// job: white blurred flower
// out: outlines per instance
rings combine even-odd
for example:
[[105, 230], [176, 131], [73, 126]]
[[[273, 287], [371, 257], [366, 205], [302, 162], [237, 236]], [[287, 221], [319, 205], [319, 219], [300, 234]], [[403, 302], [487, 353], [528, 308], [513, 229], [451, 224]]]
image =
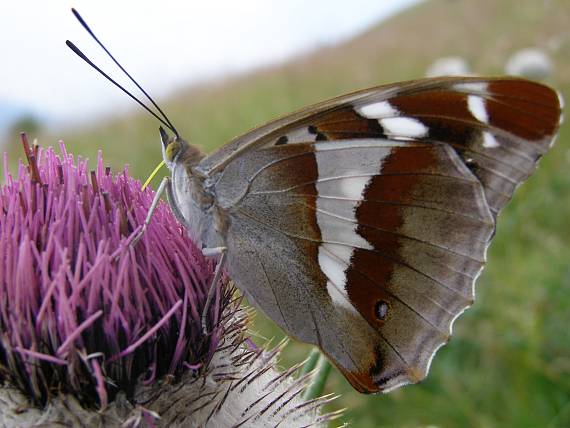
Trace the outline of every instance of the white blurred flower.
[[510, 75], [520, 76], [533, 79], [540, 80], [547, 78], [553, 72], [553, 65], [551, 60], [547, 54], [542, 50], [537, 48], [527, 48], [518, 51], [509, 58], [505, 66], [505, 72]]
[[435, 60], [428, 68], [426, 72], [426, 77], [451, 76], [465, 76], [471, 74], [471, 70], [467, 62], [464, 58], [456, 56], [450, 56], [448, 57], [442, 57]]

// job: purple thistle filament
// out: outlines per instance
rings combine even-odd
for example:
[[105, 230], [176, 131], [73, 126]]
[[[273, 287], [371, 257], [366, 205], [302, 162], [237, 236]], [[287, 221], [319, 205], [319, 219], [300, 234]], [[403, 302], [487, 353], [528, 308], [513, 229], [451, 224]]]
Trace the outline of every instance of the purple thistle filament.
[[4, 162], [4, 183], [0, 189], [1, 206], [0, 221], [0, 379], [19, 388], [36, 404], [42, 405], [59, 392], [73, 393], [85, 405], [105, 407], [119, 391], [124, 391], [128, 397], [137, 381], [150, 383], [166, 375], [178, 376], [188, 370], [207, 366], [223, 333], [219, 323], [223, 306], [231, 299], [228, 295], [218, 296], [209, 314], [209, 325], [215, 326], [207, 337], [202, 333], [200, 319], [208, 288], [213, 277], [213, 266], [192, 243], [165, 204], [159, 205], [147, 230], [135, 248], [128, 241], [143, 223], [154, 195], [151, 190], [141, 191], [139, 182], [129, 177], [127, 169], [114, 176], [98, 157], [95, 171], [89, 172], [86, 160], [72, 158], [61, 143], [60, 157], [51, 149], [29, 149], [25, 143], [29, 165], [20, 164], [17, 178], [12, 178]]

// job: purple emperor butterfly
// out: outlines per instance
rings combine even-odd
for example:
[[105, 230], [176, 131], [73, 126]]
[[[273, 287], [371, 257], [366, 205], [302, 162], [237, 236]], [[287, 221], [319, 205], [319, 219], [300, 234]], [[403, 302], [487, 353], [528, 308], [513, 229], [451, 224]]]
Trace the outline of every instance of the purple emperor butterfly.
[[[150, 112], [175, 134], [171, 137], [161, 128], [164, 160], [172, 174], [159, 188], [167, 191], [172, 209], [206, 253], [220, 255], [218, 274], [222, 266], [246, 296], [290, 336], [319, 347], [359, 392], [382, 392], [426, 378], [434, 353], [451, 338], [453, 321], [474, 301], [474, 284], [484, 265], [486, 252], [494, 233], [497, 216], [518, 186], [532, 174], [540, 157], [551, 147], [561, 119], [561, 100], [555, 91], [541, 84], [521, 79], [472, 77], [427, 79], [380, 86], [320, 103], [269, 123], [238, 137], [207, 157], [180, 136], [165, 115], [144, 91], [163, 117]], [[75, 52], [106, 76], [71, 43], [67, 43]], [[76, 12], [83, 26], [98, 40]]]

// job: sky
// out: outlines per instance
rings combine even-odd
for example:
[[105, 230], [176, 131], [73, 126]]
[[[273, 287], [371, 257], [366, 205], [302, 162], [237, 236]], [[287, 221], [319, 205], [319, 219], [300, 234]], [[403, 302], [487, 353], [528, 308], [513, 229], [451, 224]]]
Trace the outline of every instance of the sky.
[[68, 38], [97, 64], [123, 83], [128, 82], [73, 17], [70, 8], [75, 7], [102, 41], [144, 88], [156, 98], [166, 96], [181, 86], [229, 75], [281, 61], [310, 50], [349, 38], [377, 22], [413, 4], [419, 0], [210, 0], [206, 1], [180, 0], [153, 1], [149, 0], [33, 0], [10, 1], [2, 0], [0, 12], [0, 126], [12, 115], [27, 111], [33, 112], [49, 125], [72, 124], [132, 108], [132, 102], [71, 52], [64, 43]]

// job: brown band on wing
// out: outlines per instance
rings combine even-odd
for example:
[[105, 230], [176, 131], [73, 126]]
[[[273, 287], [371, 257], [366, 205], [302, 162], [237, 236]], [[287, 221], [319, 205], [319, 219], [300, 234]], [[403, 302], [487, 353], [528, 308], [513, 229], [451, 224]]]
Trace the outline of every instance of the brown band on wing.
[[[411, 173], [417, 174], [428, 173], [441, 170], [442, 157], [439, 150], [434, 150], [433, 146], [426, 145], [425, 146], [407, 147], [396, 147], [391, 150], [391, 154], [383, 163], [379, 172], [380, 175], [386, 174]], [[375, 192], [373, 182], [366, 191]], [[447, 175], [458, 175], [456, 171], [449, 171]], [[409, 190], [413, 189], [415, 183], [409, 183]]]
[[[283, 199], [284, 203], [280, 206], [281, 212], [276, 212], [264, 217], [277, 224], [279, 229], [288, 230], [297, 229], [303, 235], [316, 242], [321, 241], [321, 234], [315, 215], [318, 192], [316, 186], [318, 179], [318, 167], [313, 147], [301, 149], [300, 145], [285, 145], [278, 149], [284, 151], [280, 155], [283, 159], [259, 175], [256, 179], [257, 183], [265, 182], [264, 190], [286, 189], [301, 186], [303, 190], [302, 203], [287, 203], [287, 198]], [[318, 264], [316, 250], [314, 245], [309, 245], [310, 241], [301, 241], [307, 254]], [[266, 181], [264, 175], [267, 171], [268, 175]]]
[[366, 138], [386, 138], [383, 128], [380, 125], [377, 120], [364, 118], [355, 112], [353, 108], [350, 106], [330, 113], [314, 121], [314, 126], [317, 131], [325, 136], [327, 140], [336, 140]]
[[[421, 176], [409, 174], [407, 175], [379, 175], [374, 178], [375, 186], [369, 190], [367, 201], [372, 204], [377, 203], [393, 204], [399, 206], [416, 206], [444, 210], [473, 218], [474, 213], [462, 211], [464, 206], [469, 203], [475, 195], [472, 184], [467, 181], [464, 186], [459, 185], [454, 178], [434, 175], [425, 175]], [[434, 193], [434, 188], [441, 190]], [[378, 211], [383, 207], [377, 206]]]
[[252, 183], [249, 192], [259, 192], [278, 191], [308, 184], [307, 193], [311, 195], [316, 195], [316, 189], [314, 185], [318, 177], [318, 170], [313, 146], [294, 144], [284, 144], [277, 147], [269, 154], [265, 158], [266, 152], [260, 151], [258, 155], [260, 167], [256, 165], [251, 171], [236, 171], [237, 174], [249, 173], [254, 176]]
[[557, 130], [561, 113], [558, 96], [555, 91], [546, 86], [525, 80], [503, 80], [489, 83], [488, 88], [492, 101], [487, 104], [491, 124], [511, 131], [516, 135], [527, 140], [540, 141], [546, 138], [550, 139]]
[[393, 98], [389, 100], [390, 105], [397, 109], [403, 117], [429, 116], [436, 116], [460, 119], [468, 121], [472, 121], [473, 117], [467, 108], [467, 94], [448, 90], [441, 90], [439, 91], [422, 92], [407, 96], [401, 96]]

